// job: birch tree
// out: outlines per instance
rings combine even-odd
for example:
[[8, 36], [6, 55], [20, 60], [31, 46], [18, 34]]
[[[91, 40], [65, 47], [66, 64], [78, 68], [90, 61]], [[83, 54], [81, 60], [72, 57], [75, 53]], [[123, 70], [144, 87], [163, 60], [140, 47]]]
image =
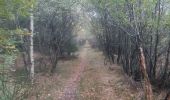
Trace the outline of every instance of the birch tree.
[[33, 40], [34, 36], [33, 38], [34, 34], [34, 22], [33, 9], [33, 3], [31, 6], [30, 20], [30, 34], [31, 32], [30, 39], [30, 75], [32, 83], [33, 83], [34, 77], [34, 73], [35, 75], [34, 70], [34, 45]]
[[[26, 35], [23, 28], [21, 27], [20, 26], [18, 22], [19, 21], [21, 17], [25, 17], [29, 18], [28, 13], [29, 15], [30, 6], [31, 2], [27, 0], [0, 0], [0, 100], [23, 100], [26, 95], [26, 91], [28, 94], [29, 89], [25, 87], [27, 87], [29, 83], [28, 84], [28, 80], [26, 85], [27, 76], [27, 73], [23, 73], [25, 74], [21, 76], [21, 74], [16, 75], [17, 71], [17, 66], [15, 61], [21, 52], [19, 46], [19, 45], [21, 42], [20, 37], [24, 35], [25, 36]], [[21, 81], [21, 77], [25, 79]], [[29, 23], [26, 24], [29, 25]]]

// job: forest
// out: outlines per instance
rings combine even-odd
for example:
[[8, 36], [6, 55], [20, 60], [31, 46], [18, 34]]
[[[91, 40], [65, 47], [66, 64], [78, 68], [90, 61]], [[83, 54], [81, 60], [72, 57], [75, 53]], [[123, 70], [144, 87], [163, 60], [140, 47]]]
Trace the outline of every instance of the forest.
[[170, 100], [170, 0], [0, 0], [0, 100]]

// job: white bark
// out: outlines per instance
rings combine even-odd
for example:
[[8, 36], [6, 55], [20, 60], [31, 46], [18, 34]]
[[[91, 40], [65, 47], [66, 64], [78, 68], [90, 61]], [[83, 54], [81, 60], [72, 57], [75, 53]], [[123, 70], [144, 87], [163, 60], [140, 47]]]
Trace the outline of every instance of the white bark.
[[34, 22], [33, 9], [33, 4], [31, 8], [30, 19], [30, 33], [31, 31], [30, 40], [30, 64], [31, 62], [30, 67], [30, 77], [33, 84], [34, 76], [34, 53], [33, 55], [34, 51], [33, 40], [34, 26]]

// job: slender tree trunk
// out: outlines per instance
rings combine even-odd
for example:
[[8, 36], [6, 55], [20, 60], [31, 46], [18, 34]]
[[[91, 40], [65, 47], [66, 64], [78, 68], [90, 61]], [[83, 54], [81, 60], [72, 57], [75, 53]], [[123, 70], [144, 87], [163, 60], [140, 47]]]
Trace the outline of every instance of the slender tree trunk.
[[161, 79], [161, 82], [160, 87], [164, 87], [166, 79], [167, 79], [168, 74], [167, 70], [168, 70], [169, 61], [170, 51], [170, 39], [168, 45], [167, 55], [165, 56], [167, 56], [166, 59], [164, 67], [163, 75]]
[[33, 4], [31, 7], [30, 20], [30, 33], [31, 31], [30, 40], [30, 75], [31, 81], [33, 84], [34, 78], [34, 54], [32, 53], [34, 53], [33, 49], [34, 51], [33, 40], [34, 27], [34, 23], [33, 10]]
[[57, 59], [57, 57], [53, 63], [51, 70], [51, 73], [54, 73], [56, 69], [58, 61]]
[[149, 60], [149, 66], [150, 66], [149, 70], [149, 74], [148, 74], [151, 80], [152, 76], [152, 71], [153, 67], [152, 54], [153, 41], [153, 37], [151, 35], [150, 40], [150, 44], [151, 42], [149, 49], [149, 57], [150, 55]]
[[[139, 17], [137, 16], [135, 12], [133, 12], [134, 16], [135, 25], [134, 23], [136, 33], [137, 35], [136, 39], [137, 45], [139, 49], [140, 55], [139, 54], [140, 64], [140, 68], [144, 77], [144, 84], [143, 84], [145, 95], [146, 100], [153, 100], [153, 95], [152, 88], [149, 77], [148, 78], [148, 74], [147, 72], [145, 58], [143, 49], [141, 41], [141, 36], [140, 38], [141, 33], [140, 30], [141, 24], [140, 26], [139, 18], [141, 21], [141, 17], [142, 15], [140, 11]], [[138, 3], [138, 5], [139, 3], [138, 8], [142, 9], [141, 6], [141, 0], [139, 0]], [[134, 8], [133, 6], [133, 11], [135, 11]]]
[[145, 92], [146, 100], [153, 100], [153, 96], [152, 87], [150, 83], [150, 82], [146, 69], [145, 57], [143, 52], [143, 48], [141, 46], [139, 47], [140, 53], [140, 64], [141, 70], [144, 76], [144, 88]]
[[[158, 15], [157, 23], [156, 34], [155, 38], [156, 42], [155, 40], [156, 44], [155, 42], [154, 55], [154, 59], [153, 72], [153, 77], [155, 80], [156, 76], [156, 70], [158, 57], [157, 52], [158, 54], [158, 50], [159, 36], [159, 29], [161, 17], [161, 4], [160, 6], [161, 0], [156, 1], [159, 3], [157, 3], [158, 7], [158, 12], [157, 17]], [[157, 11], [156, 9], [155, 11]]]

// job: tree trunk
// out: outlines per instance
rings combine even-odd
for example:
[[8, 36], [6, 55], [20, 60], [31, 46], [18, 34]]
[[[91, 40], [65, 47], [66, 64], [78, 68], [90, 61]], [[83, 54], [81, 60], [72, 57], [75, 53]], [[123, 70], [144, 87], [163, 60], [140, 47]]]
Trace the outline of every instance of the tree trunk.
[[[158, 57], [157, 52], [158, 54], [158, 50], [159, 36], [159, 29], [161, 17], [161, 0], [158, 0], [157, 2], [158, 8], [158, 12], [157, 17], [158, 15], [157, 23], [156, 34], [155, 38], [156, 42], [155, 40], [156, 44], [155, 42], [154, 56], [154, 60], [153, 71], [153, 77], [155, 80], [156, 76], [156, 70]], [[157, 11], [156, 9], [155, 11]]]
[[56, 69], [58, 61], [57, 58], [53, 63], [51, 70], [51, 73], [54, 73]]
[[163, 75], [162, 75], [160, 87], [164, 87], [166, 80], [168, 76], [168, 71], [167, 73], [169, 63], [170, 49], [170, 39], [168, 45], [167, 55], [165, 56], [167, 56], [166, 59], [164, 67]]
[[141, 46], [139, 47], [140, 53], [140, 67], [142, 72], [144, 76], [144, 88], [145, 92], [146, 100], [153, 100], [153, 94], [151, 84], [147, 73], [146, 68], [145, 57], [143, 52], [143, 48]]
[[34, 54], [32, 53], [34, 53], [33, 49], [34, 51], [33, 40], [34, 27], [34, 23], [33, 10], [33, 4], [31, 7], [30, 20], [30, 34], [31, 32], [30, 39], [30, 75], [31, 81], [33, 84], [34, 78]]

